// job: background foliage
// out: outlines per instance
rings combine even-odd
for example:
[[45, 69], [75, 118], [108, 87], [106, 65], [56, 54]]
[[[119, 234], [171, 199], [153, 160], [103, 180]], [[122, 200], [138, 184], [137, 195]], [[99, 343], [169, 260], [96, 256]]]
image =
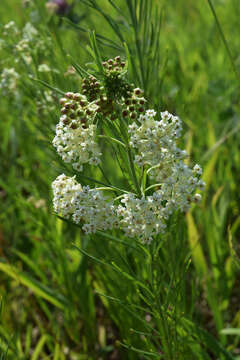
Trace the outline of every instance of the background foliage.
[[[28, 2], [2, 0], [0, 5], [1, 37], [0, 70], [14, 67], [19, 76], [16, 91], [8, 94], [1, 89], [0, 154], [0, 210], [0, 292], [2, 299], [0, 327], [0, 359], [149, 359], [153, 357], [167, 359], [238, 359], [240, 327], [239, 292], [239, 228], [240, 224], [238, 184], [240, 180], [239, 121], [239, 77], [240, 71], [239, 42], [239, 26], [240, 8], [238, 0], [187, 1], [161, 0], [75, 1], [70, 18], [62, 18], [48, 13], [44, 1]], [[203, 177], [207, 185], [202, 203], [180, 220], [173, 220], [172, 231], [163, 238], [154, 253], [133, 242], [126, 246], [125, 239], [118, 234], [112, 235], [83, 236], [79, 228], [62, 221], [53, 214], [51, 202], [51, 183], [60, 172], [73, 170], [64, 167], [52, 148], [51, 143], [59, 116], [58, 91], [78, 91], [82, 78], [69, 68], [77, 64], [82, 67], [93, 62], [94, 53], [90, 45], [89, 34], [94, 29], [103, 60], [119, 55], [128, 59], [131, 80], [144, 90], [151, 106], [178, 114], [184, 122], [184, 143], [193, 161], [200, 163], [204, 170]], [[32, 62], [28, 64], [15, 50], [17, 36], [4, 36], [4, 25], [12, 19], [21, 30], [28, 21], [38, 30], [39, 35], [31, 45]], [[152, 271], [158, 284], [158, 312], [151, 313], [151, 305], [146, 304], [148, 297], [146, 288]], [[39, 64], [47, 64], [52, 71], [39, 71]], [[40, 40], [46, 45], [41, 52], [36, 45]], [[36, 79], [49, 84], [52, 88], [47, 88]], [[112, 167], [110, 156], [105, 160]], [[95, 178], [101, 178], [101, 174], [96, 171]], [[155, 253], [154, 260], [148, 257]]]

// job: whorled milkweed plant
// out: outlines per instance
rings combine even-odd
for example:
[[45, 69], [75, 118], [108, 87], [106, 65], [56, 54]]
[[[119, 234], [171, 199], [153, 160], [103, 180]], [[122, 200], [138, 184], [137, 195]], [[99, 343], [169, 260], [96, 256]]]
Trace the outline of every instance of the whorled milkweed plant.
[[[77, 172], [84, 172], [85, 166], [99, 166], [103, 162], [104, 142], [116, 143], [121, 149], [121, 162], [127, 162], [126, 180], [131, 187], [121, 189], [112, 184], [103, 187], [93, 188], [79, 184], [75, 177], [69, 177], [64, 174], [60, 175], [52, 184], [54, 196], [53, 202], [55, 211], [66, 218], [70, 218], [76, 223], [82, 225], [82, 230], [88, 234], [94, 233], [98, 230], [104, 230], [121, 229], [127, 237], [138, 238], [144, 243], [149, 243], [159, 234], [167, 231], [166, 222], [173, 213], [179, 210], [183, 212], [188, 210], [192, 202], [199, 202], [202, 196], [195, 191], [204, 189], [204, 183], [200, 178], [202, 171], [200, 166], [189, 167], [184, 161], [188, 155], [176, 145], [181, 135], [182, 129], [181, 120], [167, 111], [157, 114], [153, 109], [147, 109], [147, 101], [143, 95], [143, 91], [128, 82], [126, 63], [118, 56], [102, 63], [102, 74], [98, 77], [91, 75], [85, 77], [82, 82], [82, 88], [80, 93], [67, 92], [60, 102], [62, 106], [60, 120], [56, 127], [56, 135], [53, 141], [54, 146], [64, 162], [70, 163]], [[114, 173], [120, 164], [116, 157], [116, 167], [111, 168]]]
[[[159, 113], [149, 107], [143, 91], [129, 82], [127, 64], [119, 55], [113, 59], [97, 63], [92, 71], [76, 67], [82, 77], [81, 90], [77, 92], [68, 92], [60, 99], [61, 113], [53, 144], [66, 167], [67, 171], [74, 171], [74, 176], [60, 175], [52, 182], [54, 210], [57, 214], [80, 227], [85, 236], [96, 236], [96, 240], [105, 236], [118, 241], [141, 252], [140, 270], [137, 262], [135, 270], [131, 269], [129, 274], [112, 261], [109, 267], [134, 284], [136, 291], [127, 301], [127, 308], [130, 314], [151, 333], [135, 332], [145, 337], [146, 333], [153, 338], [150, 344], [144, 344], [144, 350], [135, 348], [133, 344], [119, 343], [124, 347], [140, 353], [166, 359], [180, 359], [180, 354], [189, 354], [187, 340], [195, 342], [192, 336], [192, 323], [181, 319], [182, 306], [179, 305], [179, 287], [189, 265], [189, 255], [181, 248], [183, 243], [175, 244], [174, 257], [170, 260], [174, 263], [173, 274], [169, 273], [170, 266], [164, 272], [158, 264], [158, 256], [162, 243], [161, 238], [170, 235], [177, 240], [182, 231], [180, 222], [177, 229], [172, 226], [179, 213], [188, 211], [192, 203], [197, 203], [202, 199], [198, 191], [204, 189], [204, 183], [201, 179], [202, 170], [198, 164], [190, 166], [187, 152], [178, 146], [182, 131], [182, 123], [179, 117], [171, 114], [165, 110]], [[126, 308], [126, 303], [110, 294], [110, 298]], [[151, 320], [144, 321], [139, 314], [143, 310]], [[135, 304], [137, 293], [139, 305]], [[142, 262], [146, 256], [146, 267]], [[87, 251], [77, 248], [86, 255]], [[150, 321], [154, 321], [154, 325], [147, 324]], [[128, 259], [122, 260], [128, 265]], [[100, 259], [101, 264], [108, 264]], [[199, 348], [194, 347], [194, 354]], [[120, 240], [123, 235], [126, 240]]]

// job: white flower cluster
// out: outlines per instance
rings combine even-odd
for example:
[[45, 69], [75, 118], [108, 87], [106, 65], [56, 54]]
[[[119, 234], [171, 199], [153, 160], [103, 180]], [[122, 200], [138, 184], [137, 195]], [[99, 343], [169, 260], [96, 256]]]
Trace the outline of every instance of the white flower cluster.
[[201, 175], [202, 171], [199, 165], [196, 165], [192, 171], [183, 161], [187, 156], [187, 152], [178, 148], [176, 142], [181, 135], [182, 128], [181, 121], [177, 116], [174, 116], [166, 111], [161, 113], [161, 121], [155, 120], [156, 112], [153, 110], [147, 110], [145, 115], [141, 115], [139, 119], [140, 127], [135, 123], [129, 125], [130, 141], [131, 146], [136, 150], [135, 162], [138, 166], [148, 168], [148, 172], [151, 178], [161, 185], [161, 190], [167, 193], [167, 199], [173, 193], [177, 199], [177, 193], [192, 194], [197, 187], [203, 188], [203, 183], [196, 176]]
[[10, 43], [13, 50], [14, 55], [14, 59], [17, 64], [21, 60], [24, 60], [27, 64], [31, 64], [33, 60], [32, 56], [32, 52], [38, 53], [42, 56], [46, 56], [50, 46], [51, 41], [49, 37], [42, 38], [39, 32], [31, 23], [27, 22], [23, 28], [23, 29], [19, 30], [14, 21], [12, 21], [4, 25], [3, 32], [4, 39], [2, 39], [2, 47], [8, 48]]
[[[203, 181], [197, 179], [192, 176], [186, 180], [185, 177], [179, 178], [179, 183], [170, 185], [170, 183], [159, 185], [160, 189], [149, 196], [144, 196], [140, 199], [134, 194], [125, 194], [123, 199], [120, 201], [124, 204], [117, 207], [117, 213], [119, 217], [120, 226], [125, 232], [128, 237], [137, 237], [141, 239], [143, 243], [152, 242], [153, 236], [164, 232], [166, 227], [166, 221], [175, 211], [179, 210], [183, 212], [188, 210], [192, 202], [198, 202], [202, 199], [199, 193], [194, 194], [196, 187], [196, 181], [202, 188], [204, 185]], [[192, 172], [190, 168], [188, 172]]]
[[167, 214], [166, 207], [162, 207], [161, 195], [156, 192], [152, 196], [142, 197], [141, 199], [137, 198], [135, 194], [125, 194], [124, 197], [121, 201], [124, 205], [119, 205], [117, 209], [117, 215], [118, 213], [121, 228], [123, 229], [127, 236], [132, 237], [137, 237], [142, 240], [143, 243], [151, 241], [153, 236], [159, 233], [163, 232], [166, 227], [165, 221], [163, 221], [167, 218]]
[[139, 120], [141, 124], [139, 127], [135, 122], [129, 126], [129, 132], [131, 136], [130, 141], [130, 145], [136, 149], [137, 154], [135, 158], [136, 164], [140, 166], [146, 166], [152, 168], [150, 176], [158, 181], [165, 179], [170, 176], [173, 168], [173, 163], [180, 159], [184, 159], [187, 155], [185, 151], [180, 150], [176, 145], [176, 140], [180, 137], [182, 128], [180, 119], [177, 117], [170, 114], [166, 111], [161, 113], [161, 120], [157, 122], [154, 118], [157, 113], [153, 110], [147, 110], [145, 115], [140, 115]]
[[16, 36], [19, 32], [18, 28], [17, 27], [15, 22], [14, 21], [10, 21], [10, 22], [4, 25], [3, 30], [3, 35], [6, 36]]
[[[182, 128], [180, 119], [172, 115], [166, 111], [161, 113], [161, 120], [157, 122], [154, 118], [157, 113], [153, 110], [147, 110], [145, 115], [141, 115], [139, 119], [140, 124], [139, 126], [135, 123], [129, 125], [130, 141], [131, 146], [135, 148], [136, 152], [135, 161], [138, 166], [144, 166], [148, 168], [148, 172], [151, 178], [154, 179], [159, 190], [151, 196], [141, 199], [124, 197], [125, 208], [119, 207], [123, 218], [122, 222], [128, 226], [129, 234], [136, 234], [140, 237], [138, 225], [143, 225], [146, 230], [146, 235], [150, 235], [149, 240], [153, 234], [161, 232], [165, 227], [160, 225], [176, 210], [184, 211], [188, 210], [192, 202], [197, 202], [201, 200], [201, 195], [196, 192], [197, 188], [203, 191], [205, 183], [198, 178], [202, 173], [201, 167], [197, 165], [192, 169], [185, 164], [183, 160], [187, 155], [186, 151], [180, 150], [176, 144], [176, 140], [180, 137]], [[145, 225], [140, 219], [144, 218], [146, 213], [151, 221], [147, 228], [147, 219]], [[149, 208], [149, 200], [153, 205]], [[139, 206], [139, 202], [146, 205]]]
[[[53, 182], [54, 200], [54, 210], [66, 217], [71, 217], [75, 223], [84, 222], [83, 229], [86, 233], [95, 233], [99, 228], [103, 230], [117, 228], [123, 230], [127, 236], [139, 238], [144, 243], [150, 243], [154, 236], [164, 232], [166, 227], [166, 220], [177, 210], [184, 212], [188, 210], [192, 202], [197, 202], [201, 201], [201, 194], [195, 193], [197, 189], [203, 190], [204, 182], [199, 179], [202, 173], [201, 167], [197, 165], [191, 168], [183, 162], [188, 154], [177, 147], [176, 140], [180, 137], [182, 128], [180, 119], [170, 114], [166, 111], [161, 113], [160, 121], [155, 120], [156, 112], [148, 109], [145, 114], [140, 116], [133, 124], [129, 125], [130, 145], [135, 151], [135, 162], [139, 167], [143, 167], [154, 182], [152, 188], [156, 190], [149, 195], [145, 195], [149, 189], [140, 197], [132, 193], [125, 193], [118, 204], [119, 198], [112, 200], [105, 198], [99, 190], [81, 186], [75, 179], [61, 175]], [[62, 105], [60, 122], [57, 126], [56, 135], [53, 144], [64, 161], [73, 163], [74, 168], [80, 171], [83, 163], [98, 164], [100, 155], [96, 139], [96, 126], [93, 122], [98, 108], [95, 104], [89, 104], [85, 96], [80, 94], [68, 93], [59, 101]]]
[[[47, 50], [49, 40], [47, 37], [45, 42], [43, 39], [42, 40], [40, 34], [36, 28], [30, 23], [26, 23], [26, 24], [22, 30], [22, 37], [15, 47], [17, 53], [22, 56], [22, 57], [27, 64], [33, 63], [32, 62], [32, 54], [33, 48], [35, 52], [36, 51], [40, 52], [41, 54], [45, 54]], [[16, 61], [20, 61], [17, 58]]]
[[116, 227], [118, 224], [116, 217], [115, 208], [111, 200], [109, 200], [103, 196], [102, 191], [95, 189], [91, 189], [87, 186], [81, 186], [75, 179], [75, 177], [68, 177], [62, 174], [54, 181], [52, 185], [54, 196], [53, 202], [55, 211], [66, 218], [72, 218], [73, 221], [78, 224], [82, 222], [85, 224], [81, 227], [86, 234], [94, 233], [98, 230], [107, 230]]
[[82, 171], [83, 167], [82, 165], [86, 163], [93, 165], [99, 165], [101, 153], [96, 140], [96, 125], [93, 123], [97, 108], [97, 106], [93, 104], [89, 104], [85, 96], [77, 93], [76, 94], [68, 92], [65, 98], [60, 99], [60, 103], [64, 106], [61, 111], [62, 115], [59, 122], [56, 127], [56, 135], [53, 140], [53, 144], [56, 148], [63, 161], [68, 163], [71, 162], [75, 170]]
[[19, 80], [19, 75], [15, 70], [14, 68], [4, 68], [1, 74], [0, 87], [0, 88], [5, 96], [11, 93], [15, 94], [16, 93], [17, 83], [18, 78]]

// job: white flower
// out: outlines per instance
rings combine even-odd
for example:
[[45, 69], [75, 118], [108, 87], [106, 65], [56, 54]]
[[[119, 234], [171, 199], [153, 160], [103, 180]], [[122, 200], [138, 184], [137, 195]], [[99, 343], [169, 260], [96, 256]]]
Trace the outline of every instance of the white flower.
[[120, 219], [120, 226], [129, 237], [136, 237], [142, 240], [143, 243], [149, 242], [152, 240], [153, 236], [163, 232], [166, 226], [165, 222], [166, 210], [162, 201], [161, 193], [155, 192], [153, 196], [143, 197], [141, 199], [137, 198], [135, 194], [125, 194], [123, 199], [121, 201], [123, 205], [119, 205], [117, 209], [117, 213]]
[[23, 29], [23, 38], [29, 41], [32, 41], [36, 39], [38, 35], [38, 32], [34, 26], [30, 23], [26, 23], [25, 27]]
[[17, 35], [19, 31], [17, 27], [15, 22], [14, 21], [10, 21], [10, 22], [4, 25], [4, 30], [3, 35], [6, 36], [15, 36]]
[[51, 70], [48, 65], [43, 63], [44, 64], [40, 64], [38, 67], [38, 71], [41, 72], [50, 72]]
[[200, 202], [202, 198], [201, 194], [197, 193], [194, 195], [194, 201], [196, 202]]
[[[100, 189], [91, 189], [87, 186], [83, 186], [76, 181], [75, 177], [68, 177], [62, 174], [52, 184], [54, 196], [53, 202], [54, 210], [63, 216], [82, 226], [82, 230], [87, 234], [95, 233], [99, 230], [106, 230], [116, 228], [123, 230], [128, 237], [138, 238], [144, 243], [150, 243], [156, 235], [163, 233], [166, 229], [166, 221], [176, 211], [186, 212], [189, 208], [192, 202], [198, 202], [202, 199], [200, 194], [196, 193], [196, 189], [203, 189], [205, 184], [199, 178], [202, 173], [201, 167], [197, 164], [192, 168], [185, 164], [184, 160], [187, 156], [187, 152], [177, 147], [176, 140], [180, 137], [182, 128], [180, 119], [166, 111], [161, 113], [161, 118], [155, 120], [157, 113], [153, 110], [147, 110], [145, 114], [140, 116], [136, 121], [129, 125], [128, 130], [130, 137], [130, 146], [134, 149], [135, 155], [134, 161], [136, 165], [147, 170], [147, 174], [155, 183], [154, 187], [155, 191], [147, 195], [143, 193], [142, 198], [132, 193], [126, 193], [114, 200], [105, 197]], [[96, 136], [97, 129], [94, 123], [97, 108], [94, 104], [89, 104], [85, 96], [68, 92], [60, 101], [63, 106], [59, 123], [56, 127], [56, 135], [52, 142], [64, 162], [71, 162], [75, 170], [82, 171], [84, 164], [99, 165], [101, 154], [97, 145]]]
[[193, 172], [198, 175], [202, 175], [202, 171], [201, 167], [197, 164], [196, 164], [193, 169]]
[[[186, 211], [189, 208], [192, 201], [200, 201], [200, 194], [193, 195], [198, 187], [201, 191], [204, 187], [204, 182], [198, 179], [202, 172], [201, 166], [197, 165], [192, 169], [182, 162], [187, 156], [187, 152], [178, 148], [176, 140], [181, 134], [181, 121], [178, 117], [173, 115], [166, 111], [161, 113], [161, 117], [160, 121], [154, 119], [156, 113], [152, 110], [147, 110], [145, 115], [140, 115], [140, 126], [129, 126], [130, 140], [130, 146], [134, 147], [135, 151], [135, 163], [140, 167], [144, 166], [148, 169], [148, 173], [151, 179], [158, 183], [160, 188], [158, 192], [153, 194], [154, 203], [158, 202], [158, 210], [161, 209], [161, 221], [168, 218], [171, 213], [176, 210]], [[124, 211], [121, 208], [121, 213]], [[154, 220], [154, 213], [152, 217]]]
[[146, 117], [149, 118], [154, 118], [156, 114], [157, 113], [153, 110], [147, 110], [146, 113]]
[[91, 189], [87, 186], [83, 186], [76, 181], [74, 177], [68, 177], [62, 174], [52, 183], [52, 187], [54, 196], [53, 203], [55, 211], [67, 218], [71, 218], [76, 224], [83, 223], [82, 229], [88, 234], [94, 233], [98, 230], [104, 230], [111, 229], [116, 226], [117, 222], [116, 215], [116, 209], [113, 205], [113, 202], [104, 196], [100, 190], [95, 189]]
[[14, 68], [4, 68], [1, 74], [0, 89], [2, 89], [3, 93], [5, 94], [14, 93], [16, 92], [17, 84], [17, 80], [19, 79], [19, 75], [15, 70]]

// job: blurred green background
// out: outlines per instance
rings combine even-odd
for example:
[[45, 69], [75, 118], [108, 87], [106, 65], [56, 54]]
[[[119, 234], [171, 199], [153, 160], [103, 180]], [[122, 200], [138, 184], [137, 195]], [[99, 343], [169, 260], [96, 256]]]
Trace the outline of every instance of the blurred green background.
[[[240, 9], [239, 0], [212, 0], [220, 27], [207, 0], [164, 0], [144, 2], [145, 16], [136, 33], [126, 1], [76, 1], [66, 19], [50, 13], [43, 1], [2, 0], [0, 6], [1, 37], [0, 42], [0, 72], [13, 67], [18, 75], [14, 90], [0, 86], [0, 264], [0, 293], [2, 297], [2, 312], [0, 322], [0, 359], [130, 359], [153, 358], [126, 348], [117, 348], [115, 341], [119, 340], [147, 350], [154, 346], [150, 338], [146, 341], [129, 331], [135, 322], [117, 304], [96, 295], [95, 290], [126, 299], [132, 287], [124, 283], [120, 292], [116, 275], [103, 271], [100, 265], [72, 250], [71, 243], [82, 244], [93, 254], [107, 261], [119, 257], [113, 244], [102, 239], [83, 239], [79, 229], [64, 223], [53, 214], [51, 202], [51, 182], [63, 171], [73, 171], [64, 168], [51, 145], [59, 115], [58, 92], [45, 87], [34, 79], [39, 79], [63, 91], [79, 91], [81, 79], [71, 66], [76, 63], [83, 67], [92, 61], [92, 51], [89, 45], [89, 31], [95, 30], [103, 59], [120, 55], [126, 58], [126, 47], [130, 50], [133, 61], [129, 66], [131, 80], [138, 86], [144, 88], [150, 106], [179, 115], [184, 124], [184, 146], [190, 154], [190, 160], [203, 166], [206, 189], [202, 203], [187, 215], [184, 224], [186, 231], [186, 246], [192, 253], [192, 261], [189, 270], [185, 295], [181, 302], [186, 318], [203, 327], [212, 337], [206, 344], [196, 332], [195, 344], [200, 346], [178, 359], [237, 359], [240, 353], [239, 338], [240, 317], [239, 302], [240, 277], [239, 242], [240, 213], [239, 209], [240, 157], [239, 139]], [[30, 22], [37, 32], [29, 43], [30, 50], [19, 50], [15, 47], [24, 38], [23, 27]], [[15, 21], [19, 32], [4, 34], [4, 24]], [[139, 18], [139, 1], [131, 1], [135, 15]], [[221, 331], [226, 328], [235, 328], [232, 336]], [[41, 72], [40, 64], [46, 64], [50, 70]], [[216, 350], [214, 346], [223, 348], [233, 357], [229, 357], [221, 350]]]

